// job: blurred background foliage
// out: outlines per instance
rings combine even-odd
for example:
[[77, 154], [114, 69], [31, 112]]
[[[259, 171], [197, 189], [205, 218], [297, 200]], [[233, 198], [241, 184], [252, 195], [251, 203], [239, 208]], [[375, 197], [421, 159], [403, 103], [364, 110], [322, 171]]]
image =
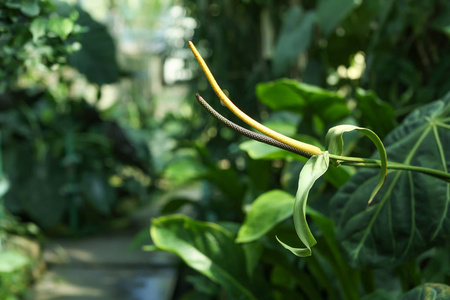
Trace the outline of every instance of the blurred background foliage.
[[[203, 221], [212, 221], [234, 227], [230, 222], [242, 223], [247, 208], [263, 192], [274, 189], [295, 193], [298, 173], [306, 160], [244, 138], [219, 124], [197, 105], [194, 96], [196, 91], [216, 107], [220, 106], [188, 49], [187, 41], [192, 40], [204, 56], [220, 85], [244, 112], [276, 130], [322, 147], [327, 129], [342, 122], [372, 128], [382, 139], [413, 110], [433, 100], [441, 98], [450, 90], [450, 42], [450, 6], [447, 0], [420, 1], [366, 0], [280, 0], [213, 0], [157, 1], [123, 0], [95, 1], [5, 0], [0, 5], [0, 125], [3, 164], [0, 168], [1, 232], [15, 235], [22, 224], [35, 223], [47, 234], [83, 234], [96, 231], [105, 225], [126, 226], [131, 213], [146, 205], [156, 206], [153, 215], [182, 212]], [[312, 206], [329, 217], [327, 201], [354, 174], [355, 169], [331, 169], [313, 192]], [[180, 295], [194, 286], [198, 289], [191, 295], [216, 295], [218, 287], [182, 268], [192, 278], [178, 287]], [[347, 142], [347, 154], [369, 156], [374, 149], [369, 142], [351, 135]], [[278, 279], [292, 271], [269, 263], [274, 281], [288, 290], [293, 286]], [[38, 230], [33, 227], [19, 234], [37, 235]], [[320, 293], [334, 293], [318, 282]], [[219, 107], [221, 113], [233, 120], [235, 116]], [[403, 278], [407, 288], [416, 285]]]

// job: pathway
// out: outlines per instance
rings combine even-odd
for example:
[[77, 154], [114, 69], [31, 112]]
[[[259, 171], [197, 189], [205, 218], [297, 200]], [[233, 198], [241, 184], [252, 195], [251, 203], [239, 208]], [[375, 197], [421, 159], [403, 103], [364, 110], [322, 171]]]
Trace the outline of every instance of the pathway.
[[44, 248], [44, 258], [47, 264], [48, 268], [43, 277], [35, 286], [32, 292], [31, 299], [40, 300], [121, 300], [161, 300], [170, 299], [176, 280], [176, 259], [168, 253], [160, 252], [145, 252], [140, 250], [130, 251], [129, 247], [136, 233], [128, 233], [124, 232], [91, 237], [80, 239], [67, 239], [53, 240], [51, 245]]

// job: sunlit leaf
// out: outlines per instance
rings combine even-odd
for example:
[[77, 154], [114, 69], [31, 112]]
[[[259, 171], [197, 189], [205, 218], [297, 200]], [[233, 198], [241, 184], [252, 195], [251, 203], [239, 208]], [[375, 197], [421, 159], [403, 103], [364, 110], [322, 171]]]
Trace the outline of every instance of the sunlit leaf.
[[0, 252], [0, 273], [9, 273], [19, 269], [23, 267], [29, 263], [29, 258], [26, 256], [18, 252], [11, 250], [3, 250], [1, 251]]
[[[378, 170], [362, 169], [331, 199], [331, 211], [337, 226], [338, 236], [352, 263], [356, 265], [378, 265], [387, 263], [393, 265], [401, 263], [436, 245], [447, 243], [450, 232], [450, 183], [415, 171], [390, 170], [383, 187], [373, 201], [371, 206], [367, 207], [367, 197], [376, 185], [379, 177]], [[384, 141], [389, 161], [436, 169], [447, 173], [450, 165], [450, 93], [442, 99], [426, 105], [410, 114]]]
[[239, 242], [251, 242], [261, 237], [279, 223], [292, 215], [292, 213], [294, 202], [294, 196], [280, 190], [272, 190], [261, 195], [253, 202], [251, 207], [242, 226], [239, 231], [236, 241]]
[[65, 40], [72, 31], [74, 26], [74, 25], [73, 21], [67, 18], [54, 17], [56, 18], [50, 18], [48, 25], [49, 30], [54, 33], [63, 40]]

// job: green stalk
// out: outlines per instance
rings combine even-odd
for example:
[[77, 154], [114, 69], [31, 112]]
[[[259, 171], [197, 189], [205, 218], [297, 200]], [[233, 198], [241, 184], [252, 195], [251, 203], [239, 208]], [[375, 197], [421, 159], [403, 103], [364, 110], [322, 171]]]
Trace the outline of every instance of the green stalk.
[[[423, 167], [415, 166], [394, 162], [389, 162], [388, 160], [387, 165], [388, 169], [411, 171], [419, 172], [438, 178], [447, 182], [450, 182], [450, 173], [434, 169]], [[381, 168], [381, 162], [380, 160], [355, 157], [349, 157], [329, 154], [330, 159], [336, 160], [339, 164], [358, 167], [377, 168]]]

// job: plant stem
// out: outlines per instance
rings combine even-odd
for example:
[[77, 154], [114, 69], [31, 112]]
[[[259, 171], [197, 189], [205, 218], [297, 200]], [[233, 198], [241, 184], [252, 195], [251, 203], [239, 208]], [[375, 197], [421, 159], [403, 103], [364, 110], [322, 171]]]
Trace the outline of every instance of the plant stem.
[[[387, 168], [389, 169], [411, 171], [420, 172], [443, 180], [450, 183], [450, 173], [434, 169], [424, 167], [414, 166], [395, 162], [391, 162], [387, 161]], [[351, 166], [373, 168], [381, 168], [381, 160], [353, 157], [349, 157], [329, 154], [330, 159], [336, 160], [339, 164]]]

